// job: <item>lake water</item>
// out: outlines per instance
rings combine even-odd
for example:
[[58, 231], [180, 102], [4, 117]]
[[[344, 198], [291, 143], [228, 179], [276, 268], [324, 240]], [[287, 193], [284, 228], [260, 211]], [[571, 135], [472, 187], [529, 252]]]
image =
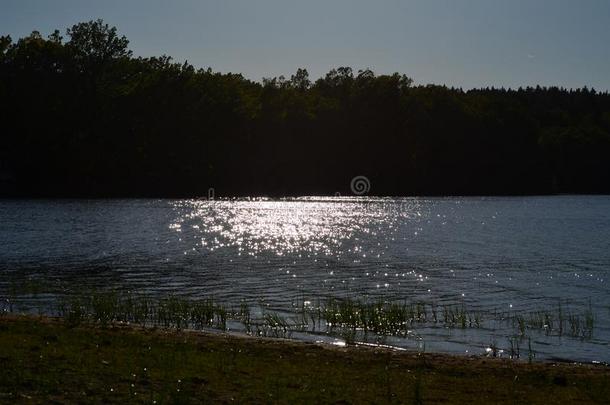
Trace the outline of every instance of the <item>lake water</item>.
[[[496, 319], [498, 313], [528, 314], [534, 311], [556, 311], [560, 304], [566, 313], [592, 310], [595, 321], [591, 336], [550, 333], [533, 329], [526, 332], [537, 358], [610, 362], [610, 196], [560, 196], [552, 197], [468, 198], [307, 198], [284, 200], [164, 200], [142, 199], [106, 200], [0, 200], [0, 293], [7, 297], [12, 285], [34, 281], [43, 285], [59, 287], [51, 294], [17, 296], [21, 305], [50, 303], [60, 294], [89, 288], [126, 290], [161, 296], [172, 293], [192, 297], [212, 297], [235, 306], [243, 301], [289, 315], [296, 301], [332, 297], [374, 300], [433, 302], [439, 306], [458, 305], [487, 314], [480, 328], [450, 328], [440, 324], [415, 325], [408, 338], [388, 337], [384, 342], [392, 346], [454, 353], [483, 354], [493, 343], [506, 351], [516, 328]], [[295, 334], [296, 339], [319, 339], [308, 334]]]

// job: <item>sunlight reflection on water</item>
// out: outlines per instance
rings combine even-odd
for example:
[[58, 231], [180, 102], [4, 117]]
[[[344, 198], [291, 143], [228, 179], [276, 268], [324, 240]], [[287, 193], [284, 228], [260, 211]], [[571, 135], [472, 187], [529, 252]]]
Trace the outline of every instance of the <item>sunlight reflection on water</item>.
[[[542, 356], [610, 361], [610, 289], [606, 281], [610, 263], [610, 197], [554, 197], [476, 198], [328, 198], [221, 200], [77, 200], [0, 201], [0, 272], [4, 289], [11, 279], [32, 278], [68, 286], [116, 288], [159, 294], [175, 293], [195, 297], [216, 296], [231, 304], [244, 300], [277, 311], [291, 312], [296, 297], [312, 302], [324, 296], [395, 300], [434, 301], [440, 305], [457, 304], [484, 311], [522, 311], [556, 307], [559, 298], [583, 307], [591, 303], [597, 314], [596, 336], [587, 342], [536, 337]], [[507, 334], [499, 326], [483, 330], [449, 331], [442, 328], [418, 329], [416, 341], [388, 339], [388, 344], [415, 348], [423, 338], [429, 350], [484, 352], [492, 341]]]
[[[200, 235], [200, 242], [196, 245], [212, 250], [229, 246], [236, 247], [240, 253], [256, 256], [263, 252], [269, 252], [279, 256], [294, 254], [334, 256], [338, 258], [347, 253], [353, 253], [354, 257], [381, 254], [387, 249], [387, 244], [378, 243], [377, 248], [373, 247], [366, 251], [360, 242], [362, 238], [386, 240], [388, 236], [394, 234], [396, 223], [401, 220], [408, 220], [421, 216], [419, 203], [415, 200], [397, 205], [391, 201], [377, 200], [369, 200], [365, 203], [355, 203], [346, 199], [310, 199], [303, 200], [278, 201], [193, 201], [177, 202], [175, 208], [181, 213], [176, 222], [169, 225], [171, 229], [186, 231], [196, 240]], [[347, 241], [352, 241], [346, 249]]]

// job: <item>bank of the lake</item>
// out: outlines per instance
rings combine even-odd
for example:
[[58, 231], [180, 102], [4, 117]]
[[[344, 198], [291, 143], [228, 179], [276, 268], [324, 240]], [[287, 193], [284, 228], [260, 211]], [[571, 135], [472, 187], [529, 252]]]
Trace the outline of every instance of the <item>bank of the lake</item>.
[[610, 368], [605, 366], [541, 363], [409, 352], [357, 347], [342, 348], [286, 341], [197, 332], [181, 332], [120, 326], [104, 328], [90, 326], [68, 327], [60, 320], [39, 317], [5, 316], [0, 319], [0, 402], [9, 403], [89, 402], [204, 403], [215, 402], [258, 403], [506, 403], [604, 403], [610, 396]]

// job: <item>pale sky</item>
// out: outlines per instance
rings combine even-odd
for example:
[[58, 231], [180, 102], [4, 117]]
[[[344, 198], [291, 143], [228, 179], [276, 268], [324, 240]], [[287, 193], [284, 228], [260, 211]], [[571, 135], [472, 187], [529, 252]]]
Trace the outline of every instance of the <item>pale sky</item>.
[[10, 34], [14, 40], [37, 29], [46, 35], [56, 28], [62, 30], [78, 22], [101, 18], [127, 36], [135, 55], [150, 56], [166, 54], [181, 62], [186, 60], [198, 67], [209, 67], [220, 72], [238, 72], [251, 79], [284, 75], [288, 77], [300, 67], [307, 68], [314, 79], [339, 66], [351, 66], [354, 70], [370, 68], [377, 73], [403, 72], [419, 83], [433, 83], [466, 88], [492, 86], [516, 87], [530, 85], [556, 85], [570, 88], [586, 86], [610, 91], [610, 0], [368, 0], [171, 0], [0, 0], [0, 34]]

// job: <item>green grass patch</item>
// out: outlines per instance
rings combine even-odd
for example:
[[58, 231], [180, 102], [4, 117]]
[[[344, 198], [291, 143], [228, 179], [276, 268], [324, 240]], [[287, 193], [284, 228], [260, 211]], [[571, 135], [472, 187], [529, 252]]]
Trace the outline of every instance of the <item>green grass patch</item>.
[[[114, 403], [140, 402], [145, 403], [411, 403], [604, 403], [610, 395], [610, 370], [606, 367], [517, 363], [503, 360], [459, 357], [352, 347], [347, 349], [328, 348], [317, 345], [248, 337], [196, 333], [162, 329], [88, 325], [70, 326], [65, 322], [42, 318], [6, 316], [0, 319], [0, 402], [91, 402]], [[283, 324], [272, 316], [269, 322], [281, 329]]]

